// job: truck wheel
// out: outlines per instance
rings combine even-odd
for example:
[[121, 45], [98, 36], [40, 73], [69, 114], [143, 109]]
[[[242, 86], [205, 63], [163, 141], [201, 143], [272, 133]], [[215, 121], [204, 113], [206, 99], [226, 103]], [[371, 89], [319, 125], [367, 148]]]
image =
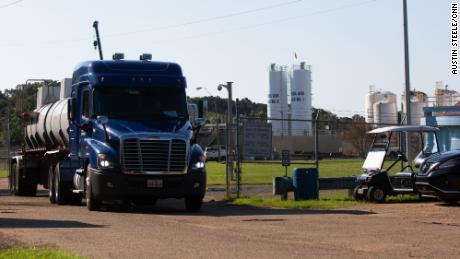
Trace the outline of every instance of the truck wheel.
[[187, 210], [190, 211], [198, 211], [201, 209], [203, 201], [203, 197], [201, 196], [190, 196], [185, 198], [185, 205]]
[[95, 197], [92, 191], [92, 184], [90, 174], [90, 165], [88, 165], [86, 171], [86, 178], [87, 176], [86, 185], [87, 183], [86, 190], [86, 205], [88, 210], [91, 211], [99, 211], [102, 205], [102, 202]]
[[367, 199], [374, 202], [381, 203], [385, 201], [387, 195], [384, 189], [385, 188], [383, 188], [379, 186], [370, 186], [367, 193]]
[[53, 165], [50, 165], [48, 172], [48, 192], [49, 200], [51, 204], [55, 204], [56, 203], [55, 186], [54, 171], [55, 169]]
[[61, 176], [59, 170], [59, 165], [58, 163], [55, 167], [54, 172], [54, 190], [55, 202], [60, 205], [69, 204], [80, 204], [83, 197], [79, 194], [74, 194], [73, 191], [73, 183], [71, 182], [66, 182], [61, 179]]
[[33, 178], [31, 177], [27, 177], [25, 178], [21, 176], [17, 163], [14, 163], [11, 168], [12, 180], [12, 186], [13, 194], [19, 196], [35, 196], [37, 191], [37, 184]]
[[16, 170], [17, 166], [15, 162], [11, 167], [10, 169], [9, 178], [9, 188], [11, 196], [16, 194]]

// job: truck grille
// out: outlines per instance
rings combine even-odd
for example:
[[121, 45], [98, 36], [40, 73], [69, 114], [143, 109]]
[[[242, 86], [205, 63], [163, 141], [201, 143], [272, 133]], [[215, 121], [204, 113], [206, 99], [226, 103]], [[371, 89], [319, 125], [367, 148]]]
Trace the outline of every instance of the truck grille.
[[150, 139], [140, 139], [130, 138], [123, 141], [121, 156], [122, 167], [125, 173], [147, 173], [151, 172], [158, 173], [183, 173], [186, 167], [187, 153], [186, 141], [174, 139], [172, 140]]

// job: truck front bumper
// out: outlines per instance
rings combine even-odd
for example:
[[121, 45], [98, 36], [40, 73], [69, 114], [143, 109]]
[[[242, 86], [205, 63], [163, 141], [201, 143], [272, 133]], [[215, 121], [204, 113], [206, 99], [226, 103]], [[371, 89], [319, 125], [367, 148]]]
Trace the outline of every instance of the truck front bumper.
[[[183, 175], [130, 175], [124, 174], [118, 171], [111, 171], [91, 169], [90, 175], [93, 194], [99, 199], [104, 200], [118, 200], [131, 199], [154, 198], [183, 198], [189, 196], [199, 196], [204, 197], [206, 189], [206, 174], [205, 170], [193, 171]], [[157, 184], [153, 187], [149, 186], [148, 181], [155, 181]], [[157, 185], [161, 181], [161, 188]]]

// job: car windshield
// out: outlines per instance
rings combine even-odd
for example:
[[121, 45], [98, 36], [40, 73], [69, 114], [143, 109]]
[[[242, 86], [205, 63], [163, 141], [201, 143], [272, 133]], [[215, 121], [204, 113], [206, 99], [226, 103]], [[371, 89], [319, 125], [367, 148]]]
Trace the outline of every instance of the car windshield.
[[436, 138], [436, 134], [433, 132], [425, 132], [424, 135], [424, 144], [423, 153], [428, 154], [439, 153], [437, 140]]
[[187, 107], [186, 102], [185, 89], [179, 88], [155, 87], [157, 88], [104, 88], [95, 90], [94, 95], [94, 112], [95, 116], [104, 115], [110, 118], [126, 119], [135, 118], [167, 118], [182, 119], [187, 118]]

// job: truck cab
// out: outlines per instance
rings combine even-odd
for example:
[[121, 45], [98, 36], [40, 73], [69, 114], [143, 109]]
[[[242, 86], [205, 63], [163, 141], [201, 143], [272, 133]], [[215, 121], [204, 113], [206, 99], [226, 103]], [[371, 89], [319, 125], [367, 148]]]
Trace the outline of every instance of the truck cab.
[[[192, 124], [188, 115], [186, 97], [186, 80], [178, 63], [154, 62], [141, 57], [139, 61], [117, 60], [88, 61], [80, 64], [75, 68], [72, 78], [70, 95], [63, 110], [67, 113], [68, 127], [62, 135], [64, 146], [48, 145], [44, 156], [49, 168], [47, 187], [50, 191], [50, 201], [62, 204], [80, 202], [84, 197], [88, 210], [99, 210], [106, 200], [120, 200], [138, 203], [153, 203], [160, 198], [185, 198], [186, 209], [194, 211], [201, 208], [206, 186], [205, 156], [203, 150], [194, 140], [194, 130], [199, 129], [202, 120], [197, 120], [198, 125]], [[23, 160], [33, 158], [23, 156]]]

